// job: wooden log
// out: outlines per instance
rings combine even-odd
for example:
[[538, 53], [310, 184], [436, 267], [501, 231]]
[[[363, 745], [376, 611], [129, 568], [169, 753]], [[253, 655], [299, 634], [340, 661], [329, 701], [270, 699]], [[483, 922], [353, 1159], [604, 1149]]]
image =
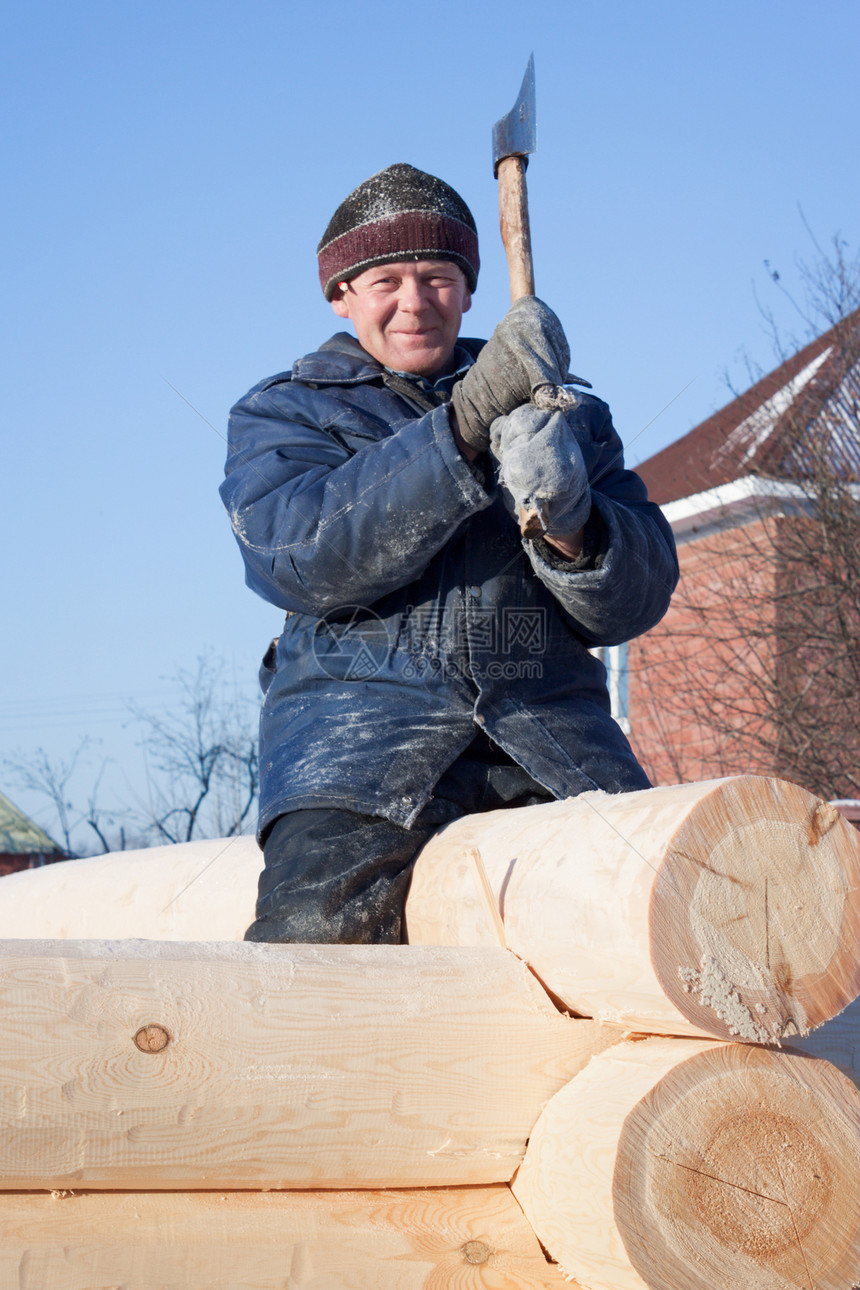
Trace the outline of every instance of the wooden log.
[[739, 777], [618, 795], [590, 793], [562, 802], [463, 818], [438, 833], [418, 856], [407, 906], [409, 943], [491, 945], [499, 941], [473, 862], [477, 851], [502, 919], [507, 945], [529, 964], [551, 992], [576, 1013], [606, 1019], [646, 1033], [705, 1035], [774, 1043], [809, 1031], [840, 1012], [860, 990], [860, 836], [834, 809], [793, 784], [756, 777]]
[[[508, 945], [526, 959], [570, 1009], [647, 1031], [773, 1040], [803, 1032], [838, 1012], [857, 992], [857, 874], [860, 837], [827, 805], [788, 784], [747, 777], [617, 796], [590, 794], [567, 802], [469, 817], [440, 832], [418, 860], [406, 914], [412, 943], [498, 945], [500, 910]], [[21, 937], [146, 936], [154, 939], [239, 940], [252, 919], [261, 855], [252, 838], [216, 840], [94, 858], [12, 876], [0, 881], [0, 935]], [[498, 902], [493, 923], [485, 893], [489, 887]]]
[[622, 1044], [599, 1056], [549, 1103], [536, 1126], [513, 1189], [540, 1240], [567, 1274], [598, 1290], [849, 1290], [857, 1282], [860, 1265], [860, 1092], [827, 1062], [754, 1046], [691, 1040], [654, 1039]]
[[567, 1285], [556, 1266], [549, 1264], [507, 1185], [491, 1187], [401, 1191], [254, 1193], [13, 1193], [0, 1196], [0, 1285], [28, 1290], [78, 1290], [122, 1286], [124, 1290], [162, 1290], [167, 1286], [229, 1290], [285, 1290], [286, 1286], [341, 1290], [546, 1290]]
[[0, 881], [0, 939], [98, 938], [103, 939], [143, 938], [164, 941], [241, 940], [254, 917], [258, 875], [263, 866], [263, 855], [253, 837], [233, 837], [121, 852], [55, 864], [9, 876]]
[[524, 965], [506, 950], [137, 942], [6, 942], [0, 943], [0, 1011], [3, 1039], [3, 1078], [0, 1082], [0, 1188], [196, 1189], [440, 1186], [508, 1181], [522, 1158], [527, 1138], [543, 1105], [591, 1056], [620, 1037], [610, 1028], [560, 1016]]

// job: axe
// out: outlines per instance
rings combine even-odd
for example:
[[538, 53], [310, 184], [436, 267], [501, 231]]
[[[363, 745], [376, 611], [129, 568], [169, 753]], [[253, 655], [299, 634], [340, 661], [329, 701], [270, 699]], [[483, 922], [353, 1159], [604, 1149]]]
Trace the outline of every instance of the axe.
[[[500, 227], [508, 265], [512, 303], [523, 296], [535, 294], [535, 288], [525, 171], [529, 155], [536, 151], [534, 54], [529, 59], [518, 98], [510, 112], [496, 123], [492, 134], [494, 175], [498, 178]], [[572, 384], [548, 385], [537, 387], [532, 396], [533, 403], [541, 409], [551, 411], [569, 411], [579, 404], [579, 396]], [[539, 536], [547, 528], [546, 517], [539, 508], [520, 511], [520, 527], [525, 537]], [[578, 378], [571, 378], [578, 384], [591, 388], [588, 382]]]

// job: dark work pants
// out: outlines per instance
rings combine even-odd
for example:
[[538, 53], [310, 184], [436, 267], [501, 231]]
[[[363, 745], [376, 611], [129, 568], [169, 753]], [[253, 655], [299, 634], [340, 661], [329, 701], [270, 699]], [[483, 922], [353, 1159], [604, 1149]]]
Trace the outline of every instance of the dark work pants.
[[415, 856], [437, 828], [465, 814], [550, 801], [553, 796], [481, 734], [440, 780], [429, 802], [408, 830], [385, 819], [336, 808], [298, 810], [278, 817], [264, 841], [265, 866], [260, 878], [255, 922], [247, 930], [244, 940], [264, 942], [382, 944], [401, 943], [403, 911]]

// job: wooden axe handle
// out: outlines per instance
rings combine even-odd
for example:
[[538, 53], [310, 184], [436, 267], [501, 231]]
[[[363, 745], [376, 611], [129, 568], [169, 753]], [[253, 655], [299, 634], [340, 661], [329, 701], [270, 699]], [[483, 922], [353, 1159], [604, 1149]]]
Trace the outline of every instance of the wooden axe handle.
[[512, 302], [524, 296], [535, 294], [535, 289], [524, 159], [517, 155], [501, 159], [498, 165], [499, 203], [501, 234], [507, 257]]
[[[523, 296], [534, 296], [535, 290], [524, 158], [514, 155], [501, 160], [498, 165], [500, 228], [508, 264], [511, 296], [512, 303]], [[546, 525], [546, 516], [537, 508], [527, 510], [520, 508], [520, 532], [527, 537], [540, 536]]]

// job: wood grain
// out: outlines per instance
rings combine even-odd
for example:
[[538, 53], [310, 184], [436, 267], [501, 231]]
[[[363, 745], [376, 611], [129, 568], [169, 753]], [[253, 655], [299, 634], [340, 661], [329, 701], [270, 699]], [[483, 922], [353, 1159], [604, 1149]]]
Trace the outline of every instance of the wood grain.
[[500, 228], [508, 264], [511, 298], [512, 303], [523, 296], [534, 296], [535, 289], [524, 158], [512, 155], [500, 161], [498, 165]]
[[546, 1259], [507, 1186], [442, 1190], [261, 1193], [99, 1193], [53, 1196], [49, 1193], [13, 1193], [0, 1196], [0, 1285], [24, 1290], [246, 1290], [282, 1290], [305, 1287], [315, 1290], [543, 1290], [570, 1285]]
[[0, 1091], [0, 1188], [76, 1187], [132, 1189], [429, 1186], [508, 1181], [517, 1167], [540, 1108], [591, 1056], [618, 1038], [617, 1031], [561, 1017], [524, 965], [506, 950], [135, 942], [0, 942], [0, 1010], [4, 1037]]
[[788, 1041], [838, 1014], [860, 991], [860, 835], [839, 817], [823, 833], [813, 827], [821, 802], [796, 786], [777, 780], [746, 776], [623, 794], [588, 793], [566, 801], [463, 818], [436, 834], [417, 859], [407, 906], [409, 943], [491, 945], [496, 938], [467, 858], [476, 848], [503, 921], [507, 945], [527, 961], [546, 986], [572, 1010], [648, 1033], [703, 1035], [760, 1042]]
[[597, 1058], [547, 1106], [532, 1135], [526, 1158], [512, 1186], [539, 1238], [564, 1269], [586, 1285], [616, 1290], [844, 1290], [855, 1283], [860, 1262], [860, 1092], [827, 1062], [754, 1046], [679, 1039], [652, 1039], [617, 1046]]
[[258, 878], [263, 866], [263, 855], [253, 836], [205, 840], [91, 857], [10, 875], [0, 882], [0, 938], [75, 938], [240, 941], [254, 917]]

